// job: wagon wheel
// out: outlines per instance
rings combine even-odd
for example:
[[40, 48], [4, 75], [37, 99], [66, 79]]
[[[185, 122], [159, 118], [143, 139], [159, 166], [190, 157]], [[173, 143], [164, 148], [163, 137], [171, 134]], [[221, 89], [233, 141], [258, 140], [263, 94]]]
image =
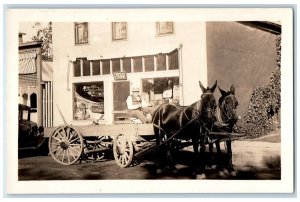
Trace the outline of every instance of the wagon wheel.
[[127, 167], [131, 164], [133, 157], [133, 152], [134, 152], [133, 148], [133, 144], [130, 139], [121, 134], [115, 138], [113, 146], [113, 152], [115, 160], [118, 165], [119, 166], [123, 168]]
[[71, 127], [67, 125], [62, 125], [64, 126], [59, 126], [51, 135], [49, 139], [49, 151], [53, 159], [57, 162], [63, 165], [70, 165], [76, 162], [80, 157], [82, 153], [83, 149], [83, 137], [78, 131]]

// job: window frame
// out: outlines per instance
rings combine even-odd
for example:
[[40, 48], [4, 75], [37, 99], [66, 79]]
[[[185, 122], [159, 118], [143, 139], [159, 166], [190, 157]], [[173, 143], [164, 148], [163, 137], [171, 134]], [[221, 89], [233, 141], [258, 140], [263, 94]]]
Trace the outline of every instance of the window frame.
[[[97, 116], [98, 118], [98, 113], [99, 113], [99, 118], [101, 113], [103, 115], [105, 114], [104, 105], [106, 98], [105, 100], [104, 93], [104, 81], [102, 80], [99, 81], [87, 82], [80, 81], [82, 82], [77, 82], [73, 83], [73, 120], [93, 120], [96, 118], [93, 116]], [[85, 98], [77, 92], [76, 91], [78, 86], [82, 86], [84, 85], [89, 87], [87, 88], [91, 88], [92, 85], [94, 85], [98, 86], [99, 92], [103, 93], [102, 94], [102, 96], [98, 96], [103, 98], [103, 100], [101, 101], [95, 101], [88, 99], [81, 99], [83, 100], [77, 99], [80, 97]], [[78, 115], [79, 110], [77, 105], [80, 103], [85, 103], [85, 106], [89, 106], [85, 109], [91, 109], [88, 111], [86, 110], [84, 114], [81, 115], [84, 115], [81, 119]], [[93, 112], [90, 107], [92, 106], [96, 106], [99, 105], [99, 109], [103, 112]], [[76, 97], [76, 92], [78, 95], [78, 97]], [[99, 86], [102, 86], [102, 88], [99, 88]], [[86, 115], [90, 115], [91, 116], [86, 116]]]
[[[162, 21], [160, 22], [156, 22], [156, 35], [158, 36], [162, 36], [167, 35], [174, 34], [174, 22], [172, 21]], [[171, 23], [172, 25], [172, 31], [164, 32], [161, 31], [161, 23]]]
[[[88, 44], [89, 40], [88, 24], [88, 22], [75, 22], [74, 25], [74, 39], [75, 45], [77, 45]], [[83, 37], [85, 34], [85, 30], [86, 32], [86, 40], [82, 42], [79, 42], [79, 40], [77, 32], [77, 26], [78, 26], [81, 25], [83, 26]]]
[[[114, 41], [127, 40], [128, 35], [127, 28], [128, 28], [127, 26], [127, 22], [112, 22], [112, 41]], [[121, 38], [118, 38], [116, 32], [115, 34], [116, 28], [117, 23], [125, 23], [125, 35], [120, 37]]]

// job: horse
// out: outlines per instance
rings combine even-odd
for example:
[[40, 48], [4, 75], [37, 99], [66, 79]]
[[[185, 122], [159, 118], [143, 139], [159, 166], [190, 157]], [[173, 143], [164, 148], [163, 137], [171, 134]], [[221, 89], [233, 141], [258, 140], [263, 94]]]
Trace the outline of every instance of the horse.
[[[238, 118], [236, 111], [238, 104], [238, 102], [235, 96], [235, 89], [234, 85], [231, 85], [230, 90], [226, 92], [219, 87], [219, 90], [221, 94], [221, 97], [219, 98], [215, 116], [216, 120], [212, 130], [215, 132], [226, 132], [230, 133], [234, 132], [234, 128]], [[231, 140], [229, 136], [228, 140], [225, 141], [227, 150], [226, 153], [226, 160], [225, 165], [227, 165], [226, 170], [225, 171], [229, 173], [233, 176], [236, 176], [236, 174], [233, 163], [232, 162], [232, 153]], [[221, 155], [220, 142], [217, 137], [215, 142], [217, 153], [217, 170], [219, 170], [219, 174], [221, 177], [224, 176], [224, 168], [222, 162]], [[209, 143], [209, 149], [210, 157], [212, 158], [213, 147], [213, 143]]]
[[[217, 104], [213, 93], [217, 85], [217, 80], [211, 88], [205, 88], [199, 80], [199, 85], [202, 91], [201, 99], [188, 106], [176, 106], [170, 103], [159, 106], [155, 111], [153, 115], [152, 121], [156, 138], [156, 145], [158, 146], [157, 155], [158, 155], [157, 160], [158, 173], [162, 172], [161, 168], [164, 161], [166, 162], [165, 166], [170, 168], [176, 170], [172, 157], [172, 144], [177, 142], [175, 140], [183, 140], [192, 141], [193, 148], [196, 160], [194, 167], [196, 175], [201, 172], [200, 178], [205, 178], [204, 169], [205, 167], [203, 162], [205, 150], [205, 138], [207, 135], [205, 128], [213, 125], [215, 110]], [[200, 154], [199, 151], [199, 144], [200, 146]]]

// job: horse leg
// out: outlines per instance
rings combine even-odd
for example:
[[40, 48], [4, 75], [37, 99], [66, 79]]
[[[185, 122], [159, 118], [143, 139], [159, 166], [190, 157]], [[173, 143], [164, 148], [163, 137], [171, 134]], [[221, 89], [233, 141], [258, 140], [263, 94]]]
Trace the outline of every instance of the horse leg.
[[[194, 172], [193, 170], [195, 177], [196, 175], [196, 179], [204, 179], [206, 178], [205, 171], [204, 173], [206, 164], [205, 157], [205, 151], [206, 147], [204, 143], [205, 142], [198, 143], [198, 140], [194, 139], [192, 139], [193, 145], [194, 155], [195, 160], [193, 166]], [[200, 153], [199, 150], [199, 145], [200, 147]]]
[[199, 167], [199, 144], [195, 141], [197, 141], [196, 139], [192, 138], [192, 142], [194, 154], [194, 159], [196, 160], [192, 161], [195, 163], [192, 164], [193, 170], [194, 175], [197, 175]]
[[213, 153], [213, 143], [209, 143], [208, 146], [209, 144], [209, 159], [207, 161], [207, 165], [208, 169], [212, 169], [213, 165], [214, 154]]
[[[161, 174], [162, 173], [162, 169], [164, 160], [165, 152], [164, 145], [162, 145], [162, 136], [161, 131], [160, 129], [156, 129], [155, 131], [156, 137], [156, 145], [158, 145], [159, 147], [157, 148], [156, 155], [156, 168], [157, 166], [156, 172], [157, 174]], [[159, 146], [160, 144], [161, 146]]]
[[205, 170], [206, 164], [206, 159], [205, 154], [206, 146], [204, 142], [201, 142], [200, 145], [199, 161], [200, 165], [199, 168], [200, 178], [199, 178], [197, 174], [197, 179], [204, 179], [206, 178]]
[[215, 142], [215, 143], [217, 151], [217, 160], [216, 165], [217, 163], [217, 169], [219, 173], [219, 176], [222, 177], [224, 176], [223, 165], [222, 158], [222, 154], [220, 146], [220, 142], [219, 141]]
[[173, 174], [177, 173], [177, 170], [175, 166], [177, 164], [175, 163], [173, 158], [174, 150], [172, 143], [171, 141], [171, 143], [167, 143], [166, 146], [166, 152], [167, 162], [166, 169], [167, 169], [173, 173], [175, 173]]
[[232, 152], [231, 141], [229, 140], [230, 141], [226, 141], [227, 151], [227, 159], [228, 167], [227, 165], [228, 171], [229, 172], [231, 176], [236, 176], [236, 172], [234, 168], [234, 166], [232, 162]]

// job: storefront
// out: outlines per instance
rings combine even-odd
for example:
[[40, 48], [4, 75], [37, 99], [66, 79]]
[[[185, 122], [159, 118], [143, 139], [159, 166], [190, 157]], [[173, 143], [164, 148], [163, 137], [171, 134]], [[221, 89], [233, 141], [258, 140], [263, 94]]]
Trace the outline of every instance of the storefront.
[[[181, 96], [180, 88], [178, 48], [168, 53], [162, 53], [154, 55], [138, 56], [123, 58], [118, 58], [98, 60], [88, 60], [85, 58], [78, 58], [72, 62], [73, 75], [76, 80], [73, 84], [74, 110], [73, 120], [83, 120], [100, 121], [105, 119], [105, 103], [110, 101], [105, 95], [111, 95], [113, 102], [111, 103], [113, 110], [113, 114], [112, 118], [113, 122], [125, 119], [127, 118], [127, 112], [126, 99], [131, 93], [131, 87], [139, 87], [141, 95], [149, 105], [156, 107], [161, 104], [170, 102], [179, 103]], [[112, 86], [111, 92], [105, 92], [105, 85]], [[96, 78], [90, 82], [86, 82], [86, 76]]]
[[102, 124], [111, 124], [127, 118], [127, 110], [126, 99], [131, 93], [132, 87], [139, 87], [141, 96], [154, 107], [171, 101], [183, 105], [188, 105], [200, 99], [201, 93], [199, 86], [199, 79], [205, 86], [207, 82], [206, 49], [205, 22], [73, 22], [53, 22], [53, 85], [54, 121], [54, 126], [60, 125], [65, 122], [70, 124], [84, 124], [96, 121]]

